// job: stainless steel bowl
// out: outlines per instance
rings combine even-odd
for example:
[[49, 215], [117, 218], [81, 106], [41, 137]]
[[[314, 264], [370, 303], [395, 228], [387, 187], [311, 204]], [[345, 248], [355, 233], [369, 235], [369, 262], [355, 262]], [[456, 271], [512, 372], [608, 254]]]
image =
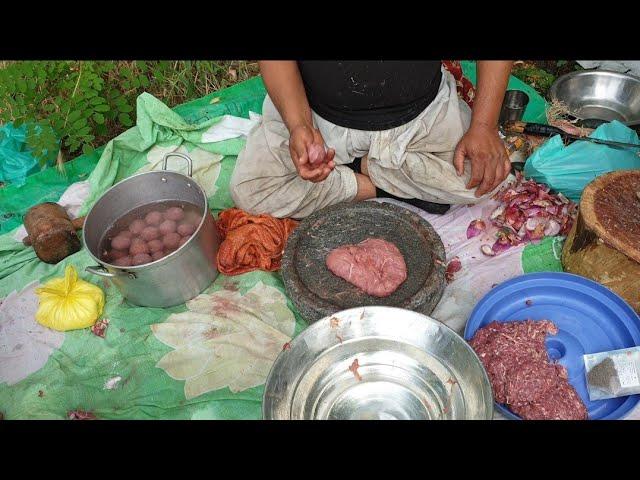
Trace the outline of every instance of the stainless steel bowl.
[[617, 72], [601, 70], [588, 70], [569, 73], [558, 78], [552, 86], [549, 92], [549, 98], [561, 101], [566, 104], [571, 114], [577, 118], [583, 120], [590, 119], [608, 121], [617, 120], [623, 122], [632, 122], [640, 120], [640, 79], [630, 75]]
[[440, 322], [419, 313], [399, 308], [376, 306], [350, 309], [319, 320], [305, 330], [278, 356], [266, 381], [263, 405], [263, 418], [271, 420], [317, 420], [440, 419], [491, 419], [493, 415], [493, 397], [488, 377], [479, 359], [463, 338]]

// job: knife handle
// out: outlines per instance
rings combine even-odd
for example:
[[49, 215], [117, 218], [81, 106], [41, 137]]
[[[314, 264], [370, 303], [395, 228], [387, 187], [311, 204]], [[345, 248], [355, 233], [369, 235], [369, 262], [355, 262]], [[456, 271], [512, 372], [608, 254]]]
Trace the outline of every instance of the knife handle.
[[558, 128], [553, 126], [541, 124], [518, 121], [519, 122], [511, 122], [505, 125], [505, 131], [512, 133], [519, 133], [532, 135], [549, 137], [558, 134], [563, 135], [565, 132]]
[[541, 124], [531, 123], [527, 123], [524, 128], [524, 132], [522, 133], [533, 135], [549, 137], [556, 135], [563, 135], [566, 133], [559, 128], [554, 126]]

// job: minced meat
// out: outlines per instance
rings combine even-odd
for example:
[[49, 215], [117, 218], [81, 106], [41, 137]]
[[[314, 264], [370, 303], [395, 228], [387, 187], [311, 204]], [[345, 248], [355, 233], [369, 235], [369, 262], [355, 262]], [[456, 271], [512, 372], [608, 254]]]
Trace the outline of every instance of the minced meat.
[[486, 370], [493, 389], [495, 400], [499, 403], [504, 404], [523, 419], [553, 419], [576, 420], [587, 419], [587, 410], [574, 388], [569, 384], [566, 370], [562, 365], [550, 362], [545, 345], [546, 335], [556, 335], [559, 329], [549, 320], [500, 322], [495, 321], [477, 331], [470, 343], [478, 355]]

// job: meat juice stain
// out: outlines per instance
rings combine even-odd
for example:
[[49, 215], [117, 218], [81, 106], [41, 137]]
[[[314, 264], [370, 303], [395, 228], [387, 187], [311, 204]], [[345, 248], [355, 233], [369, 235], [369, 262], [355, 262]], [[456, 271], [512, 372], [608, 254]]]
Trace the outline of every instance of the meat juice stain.
[[357, 357], [353, 362], [349, 368], [349, 371], [351, 371], [357, 380], [360, 381], [363, 379], [358, 371], [359, 367], [359, 363]]

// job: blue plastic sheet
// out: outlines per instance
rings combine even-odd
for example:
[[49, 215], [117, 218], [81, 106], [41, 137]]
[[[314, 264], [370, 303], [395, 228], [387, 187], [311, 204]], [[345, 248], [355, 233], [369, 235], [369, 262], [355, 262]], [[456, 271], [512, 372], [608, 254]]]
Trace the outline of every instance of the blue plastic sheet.
[[[546, 184], [552, 189], [560, 192], [575, 202], [579, 201], [584, 188], [597, 177], [603, 174], [619, 170], [640, 169], [640, 149], [619, 149], [584, 141], [577, 141], [565, 147], [560, 136], [554, 136], [537, 149], [527, 160], [524, 170], [525, 177], [531, 178], [540, 183]], [[600, 125], [590, 136], [594, 138], [630, 143], [640, 144], [640, 140], [636, 132], [617, 121]]]
[[7, 184], [13, 184], [20, 186], [24, 184], [28, 175], [40, 170], [42, 166], [39, 158], [35, 157], [26, 142], [26, 137], [27, 125], [22, 125], [17, 129], [10, 123], [4, 125], [0, 126], [0, 182]]

